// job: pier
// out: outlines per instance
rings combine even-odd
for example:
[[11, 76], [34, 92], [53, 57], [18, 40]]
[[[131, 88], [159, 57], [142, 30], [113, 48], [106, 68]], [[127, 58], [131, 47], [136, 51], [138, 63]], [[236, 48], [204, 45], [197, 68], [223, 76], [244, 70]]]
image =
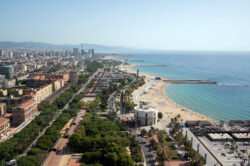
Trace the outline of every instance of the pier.
[[167, 79], [162, 81], [167, 82], [173, 84], [217, 84], [217, 83], [216, 81], [206, 80], [190, 79], [185, 79], [187, 80], [181, 79]]

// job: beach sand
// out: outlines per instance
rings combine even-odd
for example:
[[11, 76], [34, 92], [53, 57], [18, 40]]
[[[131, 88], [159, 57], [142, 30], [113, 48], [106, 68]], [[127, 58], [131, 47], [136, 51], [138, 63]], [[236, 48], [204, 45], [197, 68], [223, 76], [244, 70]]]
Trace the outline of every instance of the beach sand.
[[[155, 76], [148, 74], [140, 72], [139, 76], [145, 76], [145, 81], [146, 83], [135, 91], [132, 93], [134, 101], [135, 99], [135, 95], [136, 95], [148, 85], [149, 81], [153, 79], [154, 80], [152, 85], [151, 88], [149, 88], [147, 93], [142, 94], [140, 97], [140, 101], [143, 101], [147, 103], [147, 105], [150, 105], [158, 108], [158, 112], [162, 112], [164, 114], [163, 119], [163, 121], [165, 117], [168, 122], [170, 118], [173, 118], [179, 115], [182, 122], [186, 122], [188, 120], [207, 120], [213, 123], [215, 122], [215, 121], [203, 115], [189, 109], [183, 107], [177, 104], [168, 98], [166, 93], [165, 92], [165, 87], [171, 84], [164, 82], [160, 80], [155, 80]], [[136, 71], [132, 69], [133, 65], [124, 65], [124, 64], [119, 66], [119, 70], [125, 71], [129, 73], [136, 73]]]

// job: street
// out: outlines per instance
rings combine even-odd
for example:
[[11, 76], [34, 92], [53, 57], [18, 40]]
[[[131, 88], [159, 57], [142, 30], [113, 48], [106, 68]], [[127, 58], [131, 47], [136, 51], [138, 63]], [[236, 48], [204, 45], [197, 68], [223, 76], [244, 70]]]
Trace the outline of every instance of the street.
[[23, 156], [26, 156], [27, 154], [33, 147], [37, 142], [40, 137], [43, 136], [46, 131], [54, 122], [61, 114], [63, 111], [64, 110], [69, 108], [69, 103], [71, 103], [74, 97], [78, 94], [82, 92], [86, 89], [87, 86], [99, 71], [98, 69], [88, 80], [77, 93], [75, 93], [72, 97], [67, 103], [64, 107], [64, 108], [58, 111], [51, 122], [50, 122], [48, 126], [44, 128], [42, 132], [40, 132], [40, 134], [38, 136], [23, 153], [17, 156], [17, 158], [19, 158]]
[[156, 156], [152, 147], [149, 142], [147, 142], [145, 138], [144, 138], [139, 134], [137, 130], [132, 130], [131, 134], [136, 137], [136, 141], [137, 139], [142, 149], [143, 154], [145, 161], [144, 160], [144, 165], [149, 166], [155, 166], [156, 158]]

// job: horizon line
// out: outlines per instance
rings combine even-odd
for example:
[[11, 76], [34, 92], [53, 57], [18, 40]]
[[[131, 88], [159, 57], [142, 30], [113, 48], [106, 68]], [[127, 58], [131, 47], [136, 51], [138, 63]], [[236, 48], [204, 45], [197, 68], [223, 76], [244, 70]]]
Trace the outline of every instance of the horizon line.
[[0, 43], [6, 42], [19, 43], [35, 43], [48, 44], [57, 46], [64, 45], [80, 45], [84, 44], [101, 46], [108, 47], [119, 47], [125, 49], [130, 49], [144, 51], [155, 51], [159, 52], [170, 51], [184, 51], [205, 52], [250, 52], [250, 50], [200, 50], [188, 49], [190, 50], [184, 49], [180, 50], [172, 49], [174, 50], [168, 49], [161, 49], [145, 48], [141, 48], [130, 46], [125, 46], [111, 45], [91, 43], [82, 43], [84, 42], [78, 43], [74, 43], [68, 44], [70, 43], [59, 44], [47, 42], [33, 41], [0, 41]]

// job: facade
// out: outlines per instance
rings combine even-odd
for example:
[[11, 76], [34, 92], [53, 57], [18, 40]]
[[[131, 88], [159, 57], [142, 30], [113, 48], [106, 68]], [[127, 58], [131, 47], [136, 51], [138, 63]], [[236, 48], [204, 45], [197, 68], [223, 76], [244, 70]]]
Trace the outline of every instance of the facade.
[[7, 96], [8, 95], [8, 91], [5, 89], [6, 90], [2, 89], [0, 91], [0, 95], [3, 96]]
[[29, 100], [14, 108], [13, 111], [13, 117], [12, 115], [13, 121], [13, 125], [16, 126], [17, 126], [26, 121], [32, 119], [36, 116], [38, 112], [37, 105], [36, 101], [31, 99], [32, 100]]
[[0, 139], [2, 139], [2, 137], [8, 134], [10, 125], [9, 119], [1, 117], [0, 118]]
[[0, 103], [0, 117], [4, 117], [5, 113], [6, 115], [7, 110], [6, 103]]
[[0, 49], [0, 57], [3, 58], [3, 51], [4, 50]]
[[55, 91], [59, 90], [62, 86], [61, 85], [61, 81], [60, 80], [56, 80], [54, 81], [53, 82], [53, 88]]
[[85, 54], [85, 50], [83, 49], [81, 49], [81, 55], [83, 56]]
[[73, 55], [78, 56], [79, 55], [79, 51], [78, 48], [73, 48]]
[[12, 79], [13, 77], [14, 72], [14, 68], [10, 65], [5, 65], [7, 66], [0, 66], [0, 75], [5, 75], [5, 78], [8, 79]]
[[12, 89], [10, 93], [12, 93], [10, 94], [16, 97], [23, 95], [23, 90], [21, 89]]
[[157, 120], [158, 113], [158, 109], [154, 107], [148, 106], [147, 106], [140, 108], [141, 107], [136, 107], [134, 111], [134, 115], [138, 125], [141, 126], [147, 126], [156, 124]]
[[48, 84], [50, 85], [47, 85], [43, 87], [36, 91], [33, 97], [34, 100], [38, 103], [42, 102], [43, 100], [50, 96], [53, 92], [52, 84]]
[[16, 79], [4, 79], [3, 83], [2, 84], [3, 87], [7, 88], [11, 88], [15, 86], [16, 84]]
[[12, 105], [21, 104], [22, 103], [24, 99], [21, 97], [15, 97], [11, 96], [9, 97], [0, 97], [0, 103], [6, 103], [8, 105]]
[[78, 83], [78, 73], [76, 72], [70, 72], [70, 82], [72, 83], [76, 83], [74, 84]]
[[66, 82], [70, 81], [69, 80], [69, 73], [65, 73], [61, 74], [37, 74], [30, 76], [32, 79], [40, 80], [39, 79], [41, 80], [46, 79], [62, 79]]
[[94, 49], [89, 49], [89, 55], [90, 53], [93, 57], [94, 53]]

